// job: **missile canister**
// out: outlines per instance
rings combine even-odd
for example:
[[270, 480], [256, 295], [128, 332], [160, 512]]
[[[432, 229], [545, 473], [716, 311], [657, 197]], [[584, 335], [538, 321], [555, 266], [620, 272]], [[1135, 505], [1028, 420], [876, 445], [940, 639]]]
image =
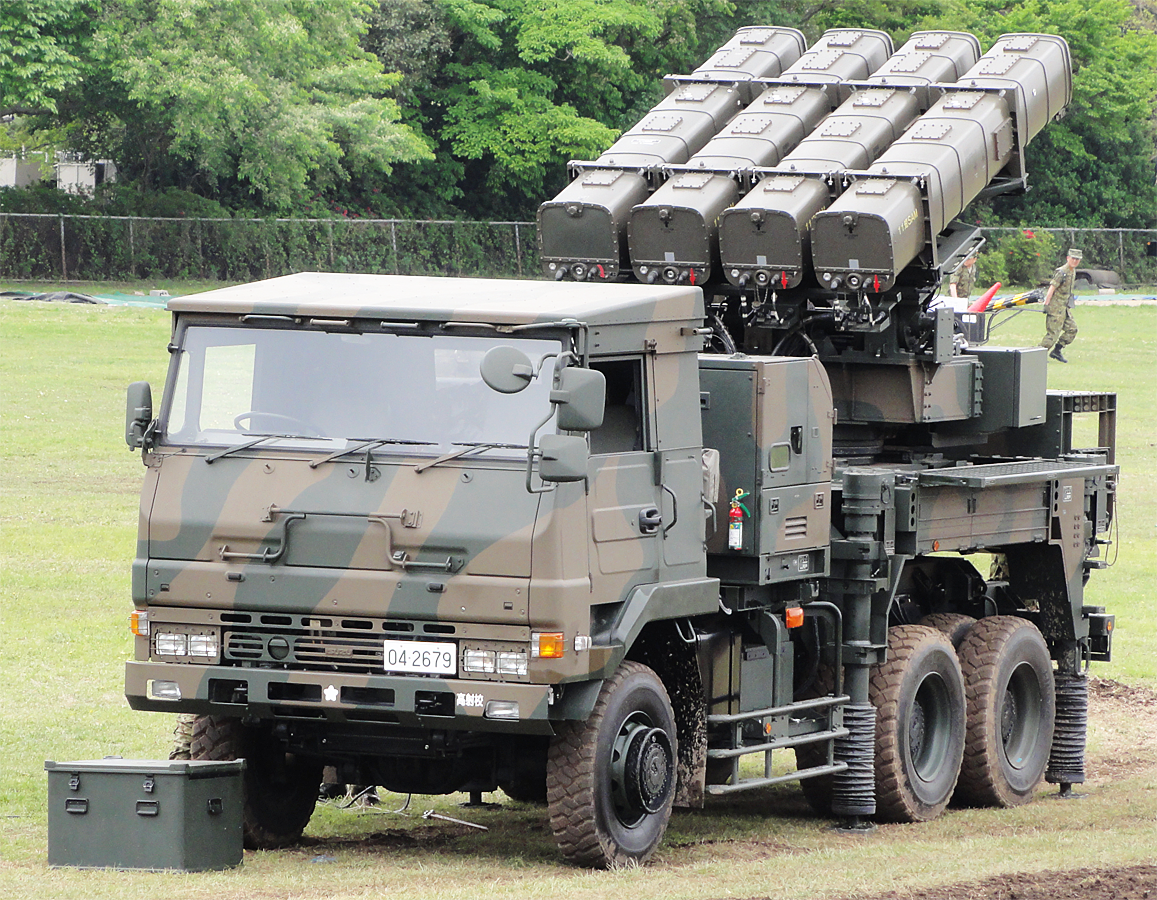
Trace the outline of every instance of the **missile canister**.
[[[975, 36], [953, 32], [927, 32], [916, 34], [825, 121], [767, 173], [764, 179], [781, 174], [792, 177], [775, 180], [762, 190], [757, 187], [732, 208], [722, 212], [719, 221], [719, 251], [725, 277], [735, 285], [798, 287], [810, 265], [809, 221], [838, 194], [840, 170], [866, 168], [909, 127], [926, 105], [933, 82], [954, 78], [975, 62], [980, 48]], [[803, 174], [817, 183], [804, 185], [798, 177]]]
[[745, 27], [689, 77], [668, 80], [669, 94], [593, 163], [576, 163], [572, 168], [578, 175], [557, 197], [538, 208], [539, 254], [548, 276], [584, 279], [615, 280], [630, 265], [625, 236], [629, 209], [646, 198], [654, 186], [659, 166], [684, 162], [699, 149], [739, 110], [749, 93], [738, 86], [756, 79], [774, 77], [800, 58], [806, 46], [802, 33], [795, 29]]
[[[685, 76], [685, 80], [704, 80], [739, 83], [761, 79], [778, 77], [789, 66], [796, 62], [806, 50], [806, 38], [797, 29], [750, 26], [742, 28], [689, 76]], [[682, 79], [669, 79], [666, 83], [669, 89]]]
[[[1019, 158], [1025, 144], [1048, 119], [1064, 108], [1065, 86], [1071, 82], [1070, 58], [1062, 38], [1043, 35], [1006, 36], [865, 173], [855, 190], [848, 191], [812, 221], [814, 262], [821, 284], [834, 288], [885, 290], [893, 286], [898, 272], [924, 252], [927, 264], [933, 266], [936, 236], [1013, 160]], [[987, 68], [1026, 73], [1023, 84], [999, 75], [1001, 82], [984, 84], [973, 74]], [[1013, 125], [1027, 122], [1026, 130]]]
[[703, 169], [677, 172], [648, 199], [631, 210], [628, 242], [636, 277], [645, 283], [659, 278], [671, 284], [683, 278], [700, 280], [709, 277], [717, 252], [717, 218], [741, 196], [740, 171], [775, 163], [810, 132], [832, 108], [835, 93], [831, 85], [808, 87], [796, 85], [768, 88], [759, 98], [722, 130], [688, 165]]
[[738, 286], [771, 287], [781, 289], [797, 286], [810, 262], [810, 236], [808, 224], [815, 212], [828, 204], [835, 189], [825, 179], [797, 174], [770, 174], [761, 179], [749, 193], [723, 215], [720, 221], [720, 248], [723, 273], [729, 282]]
[[866, 81], [873, 85], [909, 88], [916, 92], [921, 111], [927, 110], [940, 95], [933, 87], [940, 83], [955, 83], [977, 62], [981, 52], [980, 44], [975, 36], [966, 32], [917, 32]]
[[1042, 34], [1005, 34], [973, 67], [960, 78], [960, 87], [1008, 91], [1013, 97], [1010, 106], [1018, 135], [1020, 148], [1026, 146], [1046, 124], [1061, 113], [1072, 97], [1072, 67], [1070, 51], [1067, 42], [1059, 36]]
[[863, 29], [840, 28], [826, 31], [813, 47], [783, 73], [781, 82], [808, 83], [836, 83], [865, 79], [883, 65], [894, 51], [891, 39], [885, 32]]
[[675, 171], [670, 180], [632, 210], [629, 222], [628, 245], [635, 276], [643, 282], [694, 283], [710, 278], [718, 257], [718, 216], [738, 199], [741, 189], [739, 172], [755, 167], [773, 165], [805, 137], [833, 105], [833, 86], [841, 85], [849, 78], [864, 78], [885, 61], [892, 45], [884, 32], [853, 29], [834, 29], [824, 34], [820, 40], [689, 162], [690, 171]]

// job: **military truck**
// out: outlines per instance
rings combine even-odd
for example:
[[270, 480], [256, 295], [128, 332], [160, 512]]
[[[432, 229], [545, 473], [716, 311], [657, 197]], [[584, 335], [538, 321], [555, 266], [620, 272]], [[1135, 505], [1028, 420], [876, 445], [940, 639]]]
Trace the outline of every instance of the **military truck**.
[[[129, 386], [125, 440], [145, 462], [126, 692], [133, 708], [195, 714], [194, 756], [245, 760], [245, 841], [256, 848], [296, 841], [312, 814], [324, 765], [344, 781], [424, 794], [502, 790], [517, 801], [544, 802], [562, 856], [582, 866], [607, 867], [648, 860], [662, 839], [673, 806], [701, 806], [707, 797], [799, 781], [811, 806], [848, 830], [936, 818], [950, 802], [1011, 807], [1029, 801], [1043, 778], [1067, 792], [1084, 778], [1088, 662], [1110, 659], [1113, 617], [1083, 601], [1086, 579], [1103, 564], [1116, 487], [1114, 394], [1046, 391], [1046, 351], [969, 346], [937, 303], [938, 284], [982, 239], [953, 218], [979, 192], [1024, 188], [1024, 145], [1067, 102], [1068, 47], [1051, 35], [1008, 35], [983, 57], [971, 36], [921, 33], [896, 55], [883, 33], [838, 29], [805, 52], [802, 34], [746, 28], [695, 74], [669, 78], [669, 96], [599, 161], [572, 164], [573, 183], [539, 211], [544, 281], [304, 273], [172, 300], [171, 366], [158, 409], [145, 382]], [[1074, 444], [1078, 415], [1096, 417], [1097, 447]]]

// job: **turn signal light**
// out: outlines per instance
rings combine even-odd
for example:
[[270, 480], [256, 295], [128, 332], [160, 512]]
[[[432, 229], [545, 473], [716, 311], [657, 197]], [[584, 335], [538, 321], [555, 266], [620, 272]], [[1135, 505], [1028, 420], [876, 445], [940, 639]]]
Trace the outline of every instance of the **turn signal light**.
[[789, 629], [802, 626], [804, 622], [804, 610], [800, 607], [790, 607], [785, 610], [786, 627]]
[[554, 633], [536, 632], [531, 635], [531, 657], [556, 659], [564, 657], [565, 651], [564, 635], [560, 632]]
[[144, 637], [148, 637], [149, 633], [148, 610], [134, 610], [130, 615], [130, 628], [132, 633], [137, 636]]

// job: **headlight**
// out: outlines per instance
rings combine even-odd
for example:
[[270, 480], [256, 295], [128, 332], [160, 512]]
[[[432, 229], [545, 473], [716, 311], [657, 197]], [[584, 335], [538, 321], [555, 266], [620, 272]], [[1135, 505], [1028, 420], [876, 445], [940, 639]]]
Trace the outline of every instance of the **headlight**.
[[475, 645], [463, 647], [461, 654], [461, 670], [464, 676], [491, 681], [527, 680], [530, 654], [525, 643], [513, 642], [485, 641]]
[[507, 675], [522, 676], [527, 675], [527, 655], [525, 651], [498, 651], [497, 656], [497, 671], [501, 674]]
[[471, 649], [465, 649], [463, 655], [462, 668], [465, 672], [488, 673], [494, 673], [496, 669], [495, 651], [491, 650]]
[[215, 630], [181, 631], [167, 630], [175, 626], [160, 623], [153, 623], [153, 651], [156, 656], [165, 657], [176, 657], [181, 659], [210, 660], [216, 659], [220, 652], [220, 635]]
[[516, 720], [519, 718], [519, 705], [517, 701], [492, 700], [487, 702], [484, 711], [485, 718], [493, 719]]
[[188, 635], [184, 634], [166, 633], [160, 632], [155, 635], [155, 650], [158, 655], [173, 656], [188, 656]]
[[179, 701], [182, 697], [179, 684], [176, 682], [160, 680], [149, 680], [147, 684], [147, 696], [151, 699], [170, 701]]
[[217, 656], [219, 649], [219, 640], [217, 634], [189, 634], [188, 639], [188, 655], [195, 657], [213, 658]]

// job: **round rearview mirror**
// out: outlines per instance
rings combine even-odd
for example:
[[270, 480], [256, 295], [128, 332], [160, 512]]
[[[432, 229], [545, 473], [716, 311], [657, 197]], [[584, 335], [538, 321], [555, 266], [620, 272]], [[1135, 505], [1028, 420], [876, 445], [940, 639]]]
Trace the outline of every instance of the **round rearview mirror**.
[[512, 394], [524, 390], [534, 378], [534, 368], [529, 357], [523, 352], [515, 347], [503, 345], [494, 347], [485, 354], [480, 366], [480, 373], [483, 380], [492, 390], [507, 394]]

